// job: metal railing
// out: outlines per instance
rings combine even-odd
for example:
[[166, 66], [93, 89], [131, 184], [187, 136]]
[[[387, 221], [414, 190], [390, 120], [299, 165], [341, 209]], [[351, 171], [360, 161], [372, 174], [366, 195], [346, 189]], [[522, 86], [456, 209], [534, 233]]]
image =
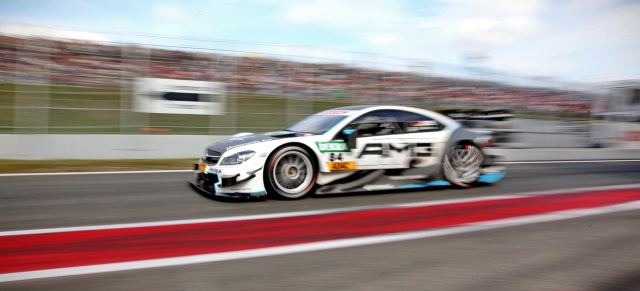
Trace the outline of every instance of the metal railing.
[[[239, 131], [269, 131], [281, 129], [308, 115], [326, 109], [353, 104], [401, 104], [435, 109], [457, 107], [491, 108], [498, 106], [516, 111], [562, 114], [576, 116], [584, 113], [592, 98], [581, 85], [560, 81], [546, 82], [538, 79], [478, 69], [462, 65], [441, 64], [424, 60], [394, 58], [366, 53], [330, 52], [315, 48], [151, 35], [140, 35], [137, 44], [119, 42], [109, 43], [82, 43], [56, 39], [17, 38], [0, 35], [0, 133], [45, 133], [164, 134], [232, 134]], [[133, 80], [138, 77], [167, 78], [224, 82], [227, 87], [225, 107], [221, 115], [206, 116], [133, 112]]]

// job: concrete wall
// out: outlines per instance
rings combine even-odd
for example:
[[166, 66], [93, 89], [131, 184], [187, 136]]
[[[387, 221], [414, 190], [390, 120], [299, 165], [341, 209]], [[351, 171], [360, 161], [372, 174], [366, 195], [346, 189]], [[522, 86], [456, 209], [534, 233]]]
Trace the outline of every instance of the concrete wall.
[[94, 135], [44, 134], [30, 135], [2, 134], [0, 138], [0, 159], [30, 160], [69, 159], [151, 159], [196, 158], [200, 157], [205, 147], [210, 144], [224, 139], [229, 136], [183, 135]]
[[554, 161], [590, 161], [613, 160], [635, 160], [640, 161], [640, 149], [622, 149], [616, 148], [594, 149], [577, 148], [573, 149], [561, 148], [551, 149], [553, 148], [525, 148], [521, 149], [509, 148], [488, 148], [485, 153], [497, 156], [497, 161], [501, 162]]
[[510, 134], [510, 142], [498, 145], [504, 147], [556, 148], [571, 148], [588, 147], [596, 145], [602, 145], [615, 148], [640, 149], [640, 123], [636, 122], [611, 122], [605, 121], [585, 123], [556, 120], [514, 119], [513, 124], [515, 125]]
[[[207, 145], [226, 139], [230, 136], [184, 135], [101, 135], [39, 134], [35, 135], [3, 134], [0, 138], [0, 159], [27, 160], [93, 159], [98, 160], [121, 159], [198, 159]], [[640, 145], [640, 131], [634, 126], [626, 126], [621, 131], [622, 137], [606, 139], [614, 142], [604, 149], [581, 149], [559, 137], [570, 138], [574, 136], [551, 133], [519, 134], [527, 137], [516, 142], [517, 148], [490, 149], [495, 154], [504, 156], [507, 161], [564, 160], [599, 159], [639, 159]], [[555, 149], [549, 148], [551, 146], [560, 147]]]

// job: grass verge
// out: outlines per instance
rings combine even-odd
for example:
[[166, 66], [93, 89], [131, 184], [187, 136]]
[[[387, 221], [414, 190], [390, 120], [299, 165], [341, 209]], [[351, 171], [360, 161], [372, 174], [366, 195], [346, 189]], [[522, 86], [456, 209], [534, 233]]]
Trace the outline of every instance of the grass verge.
[[143, 160], [53, 160], [33, 161], [11, 160], [0, 160], [0, 173], [4, 174], [25, 173], [42, 173], [65, 172], [97, 172], [120, 171], [157, 170], [188, 170], [193, 168], [193, 164], [198, 158], [192, 159], [164, 159], [160, 160], [156, 159], [150, 160], [145, 159]]

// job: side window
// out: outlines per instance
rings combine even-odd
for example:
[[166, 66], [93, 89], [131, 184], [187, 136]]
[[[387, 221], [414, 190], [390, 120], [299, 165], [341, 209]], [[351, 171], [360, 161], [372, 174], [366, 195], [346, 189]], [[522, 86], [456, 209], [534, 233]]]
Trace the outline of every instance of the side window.
[[398, 122], [396, 112], [391, 110], [381, 110], [368, 113], [356, 119], [346, 126], [344, 129], [357, 129], [360, 136], [373, 136], [395, 134], [401, 133], [403, 132]]
[[428, 117], [424, 116], [420, 114], [409, 112], [403, 112], [399, 121], [405, 133], [424, 132], [431, 132], [443, 130], [444, 126], [436, 121]]

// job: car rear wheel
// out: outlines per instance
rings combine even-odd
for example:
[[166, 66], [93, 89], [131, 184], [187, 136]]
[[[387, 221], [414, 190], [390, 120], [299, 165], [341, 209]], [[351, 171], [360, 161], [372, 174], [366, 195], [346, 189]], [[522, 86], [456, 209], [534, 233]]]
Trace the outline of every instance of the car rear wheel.
[[484, 159], [482, 151], [476, 146], [472, 144], [458, 144], [448, 150], [443, 162], [443, 169], [445, 178], [452, 184], [462, 187], [469, 187], [475, 182], [476, 182], [481, 172], [481, 165]]
[[266, 182], [269, 188], [269, 193], [277, 198], [292, 199], [301, 198], [310, 193], [314, 187], [317, 176], [317, 172], [315, 164], [312, 160], [307, 150], [297, 146], [287, 146], [278, 150], [272, 155], [267, 163]]

